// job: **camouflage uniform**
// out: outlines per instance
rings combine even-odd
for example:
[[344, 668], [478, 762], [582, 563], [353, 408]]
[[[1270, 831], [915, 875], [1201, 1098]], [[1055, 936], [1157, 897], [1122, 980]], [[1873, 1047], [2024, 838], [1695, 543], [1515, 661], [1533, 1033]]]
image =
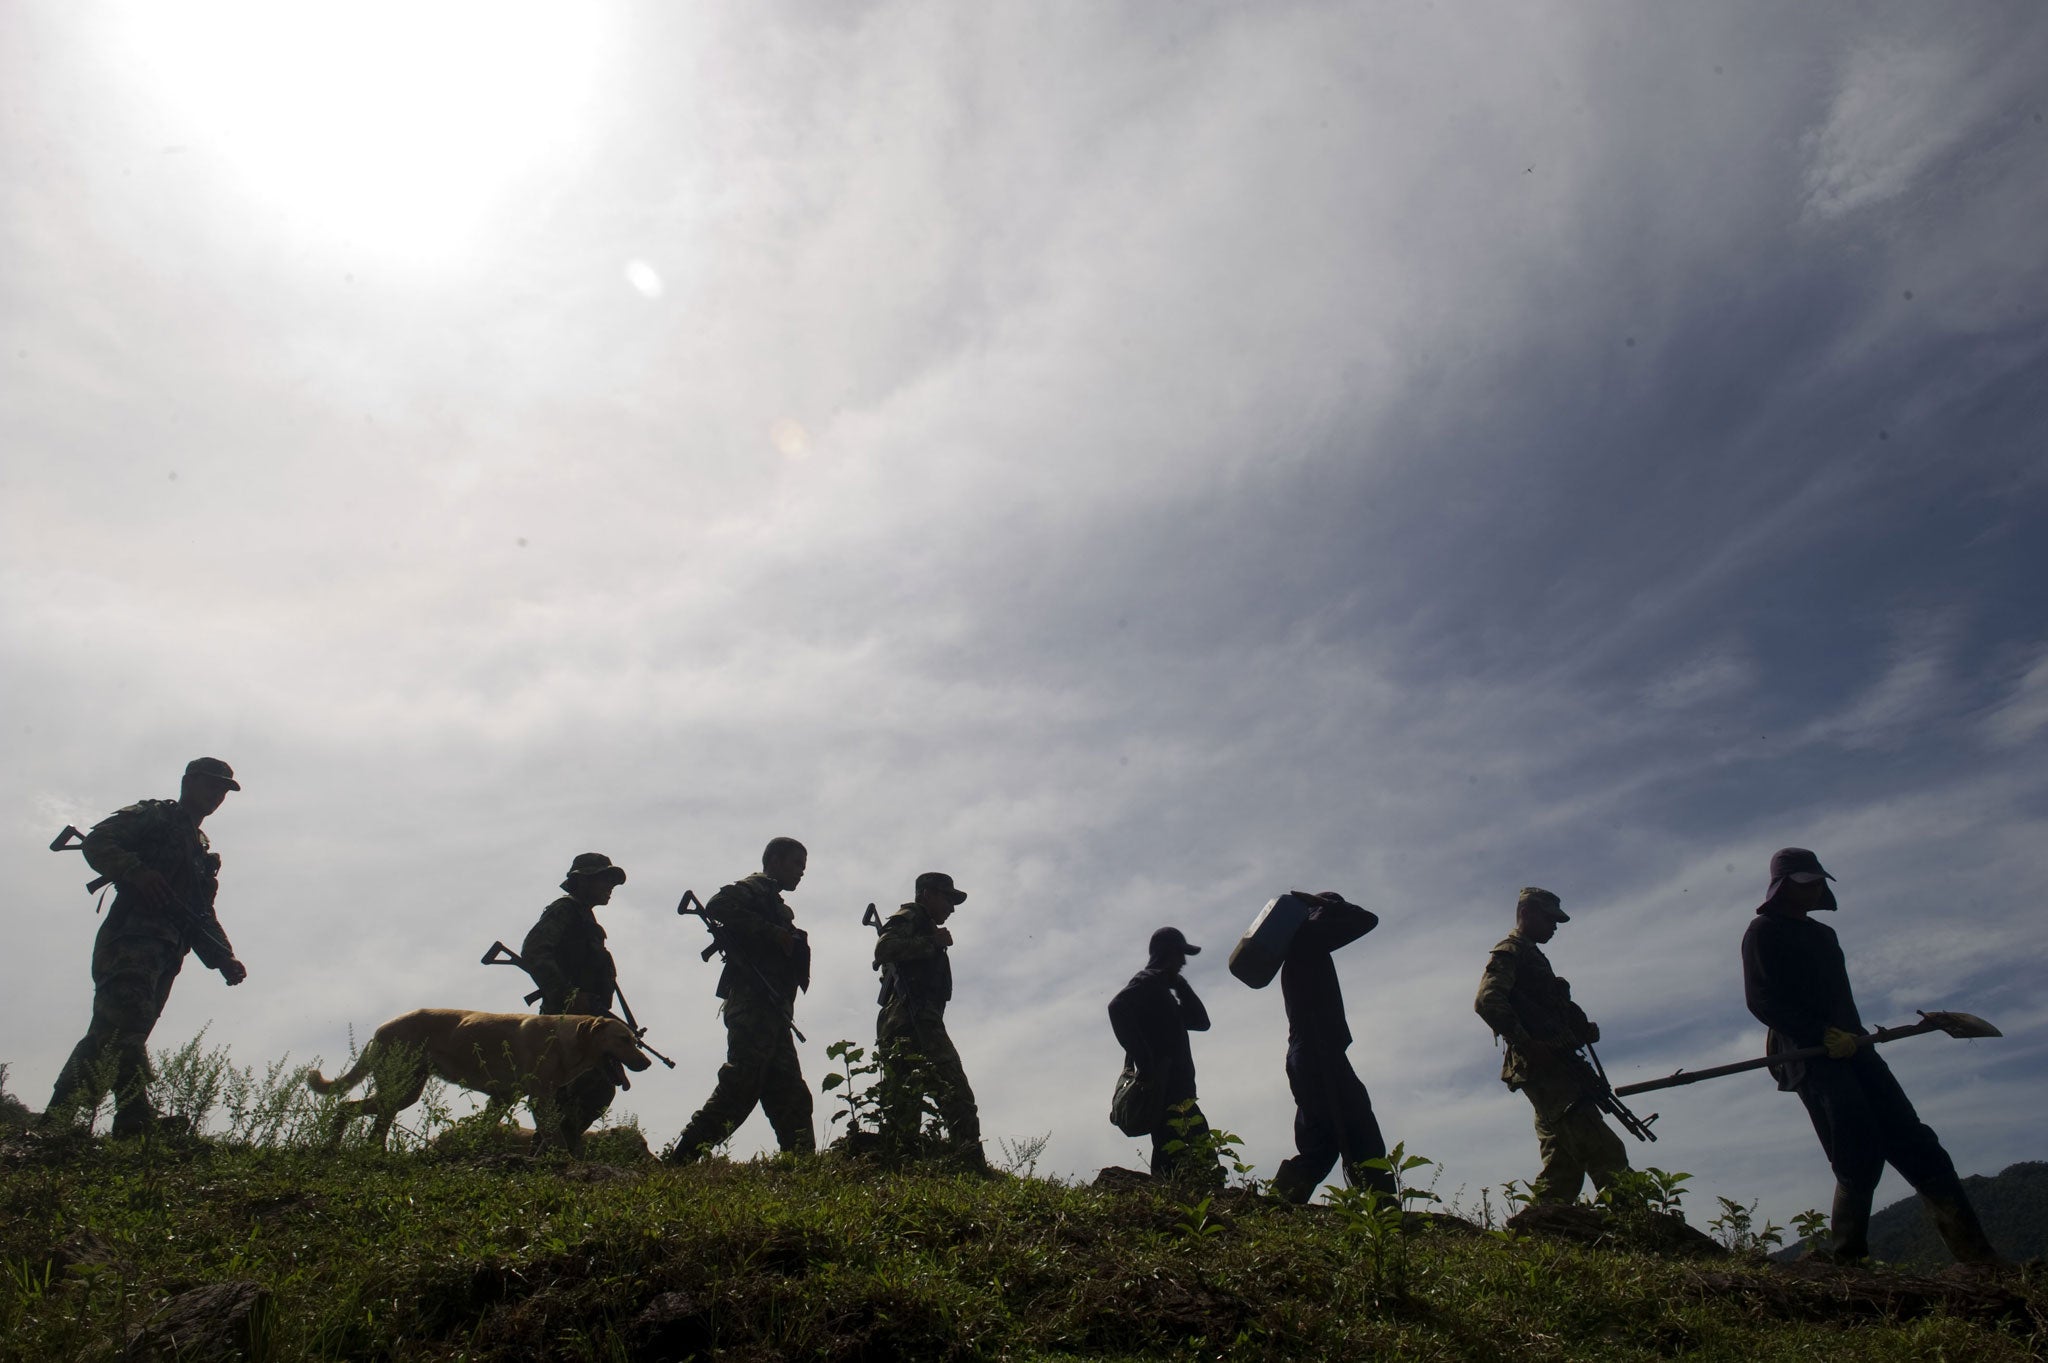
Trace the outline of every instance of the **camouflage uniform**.
[[[116, 1108], [112, 1131], [119, 1137], [150, 1128], [155, 1117], [147, 1095], [150, 1070], [146, 1046], [189, 949], [210, 969], [221, 969], [235, 958], [213, 909], [220, 863], [205, 835], [178, 800], [147, 800], [118, 811], [95, 826], [84, 839], [83, 856], [95, 871], [112, 879], [118, 891], [95, 938], [91, 969], [95, 988], [91, 1023], [61, 1070], [48, 1107], [53, 1115], [98, 1100], [101, 1069], [111, 1062]], [[191, 916], [153, 907], [128, 887], [150, 869], [160, 873]]]
[[1614, 1173], [1628, 1168], [1627, 1153], [1619, 1137], [1605, 1123], [1592, 1099], [1598, 1081], [1576, 1051], [1596, 1035], [1586, 1013], [1571, 1000], [1568, 982], [1556, 976], [1541, 948], [1516, 929], [1492, 949], [1475, 1002], [1475, 1010], [1506, 1044], [1501, 1077], [1510, 1088], [1522, 1090], [1534, 1107], [1534, 1125], [1544, 1163], [1532, 1187], [1538, 1202], [1574, 1202], [1589, 1175], [1597, 1189], [1605, 1187]]
[[873, 957], [882, 974], [877, 1032], [888, 1100], [882, 1115], [884, 1141], [900, 1148], [914, 1148], [922, 1119], [922, 1099], [927, 1093], [935, 1100], [951, 1149], [970, 1162], [983, 1160], [977, 1104], [956, 1049], [947, 1032], [943, 1014], [953, 991], [948, 948], [937, 939], [937, 926], [922, 906], [906, 902], [883, 924]]
[[[522, 942], [520, 953], [527, 969], [542, 992], [540, 1013], [613, 1016], [612, 1003], [616, 987], [615, 962], [605, 945], [606, 931], [598, 922], [591, 905], [569, 894], [551, 903]], [[618, 1088], [610, 1065], [597, 1065], [554, 1093], [553, 1104], [564, 1142], [573, 1148], [585, 1131], [607, 1111]]]
[[794, 997], [809, 984], [809, 947], [774, 878], [758, 872], [722, 889], [703, 907], [726, 959], [717, 988], [727, 1033], [728, 1056], [719, 1070], [713, 1094], [691, 1119], [666, 1155], [672, 1160], [687, 1162], [726, 1140], [759, 1104], [767, 1117], [783, 1151], [805, 1153], [815, 1150], [811, 1095], [801, 1072], [790, 1027]]

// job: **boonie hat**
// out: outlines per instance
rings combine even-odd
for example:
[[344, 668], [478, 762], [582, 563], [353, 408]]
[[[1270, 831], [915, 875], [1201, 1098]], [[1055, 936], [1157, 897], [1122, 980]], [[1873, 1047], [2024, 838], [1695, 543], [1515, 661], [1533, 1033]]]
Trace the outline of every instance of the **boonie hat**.
[[623, 868], [613, 864], [610, 858], [602, 853], [582, 853], [574, 857], [565, 881], [583, 877], [597, 877], [611, 880], [615, 884], [624, 883], [627, 877]]

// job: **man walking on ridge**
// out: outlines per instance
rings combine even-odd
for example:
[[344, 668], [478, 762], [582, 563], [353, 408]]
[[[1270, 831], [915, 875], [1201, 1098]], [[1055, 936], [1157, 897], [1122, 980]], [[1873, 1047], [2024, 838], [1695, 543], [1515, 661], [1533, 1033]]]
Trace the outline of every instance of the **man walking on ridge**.
[[[1214, 1150], [1198, 1167], [1189, 1148], [1168, 1151], [1173, 1142], [1195, 1143], [1210, 1130], [1197, 1101], [1196, 1075], [1189, 1033], [1210, 1030], [1211, 1022], [1203, 1003], [1182, 974], [1188, 957], [1201, 951], [1176, 927], [1155, 930], [1148, 943], [1148, 962], [1108, 1004], [1112, 1029], [1140, 1080], [1159, 1087], [1162, 1104], [1160, 1121], [1151, 1132], [1150, 1169], [1155, 1178], [1167, 1178], [1186, 1168], [1201, 1181], [1221, 1185], [1225, 1174]], [[1182, 1103], [1188, 1104], [1184, 1112], [1174, 1111]]]
[[1274, 1178], [1275, 1192], [1290, 1202], [1307, 1203], [1340, 1157], [1348, 1184], [1375, 1188], [1392, 1197], [1397, 1183], [1390, 1171], [1365, 1168], [1362, 1162], [1386, 1156], [1386, 1146], [1367, 1092], [1345, 1054], [1352, 1040], [1332, 953], [1365, 935], [1379, 923], [1376, 915], [1332, 892], [1315, 895], [1297, 893], [1301, 898], [1320, 902], [1295, 934], [1282, 963], [1281, 980], [1290, 1032], [1285, 1068], [1297, 1107], [1294, 1126], [1298, 1154], [1282, 1162]]
[[1532, 1186], [1536, 1202], [1575, 1202], [1587, 1175], [1598, 1190], [1628, 1166], [1627, 1153], [1619, 1137], [1605, 1124], [1596, 1105], [1597, 1077], [1576, 1051], [1598, 1040], [1599, 1029], [1572, 999], [1568, 982], [1556, 976], [1541, 948], [1569, 918], [1555, 893], [1529, 886], [1518, 894], [1515, 929], [1492, 949], [1473, 1007], [1506, 1045], [1500, 1078], [1513, 1090], [1520, 1089], [1531, 1102], [1543, 1165]]
[[149, 1104], [147, 1041], [165, 1006], [188, 949], [233, 987], [247, 977], [214, 912], [220, 863], [200, 825], [239, 786], [227, 762], [205, 756], [187, 763], [177, 800], [146, 800], [124, 808], [94, 826], [83, 840], [83, 855], [93, 870], [111, 879], [117, 892], [95, 939], [91, 967], [95, 990], [90, 1025], [59, 1073], [44, 1119], [51, 1124], [71, 1119], [80, 1107], [98, 1101], [101, 1070], [111, 1064], [115, 1111], [110, 1132], [119, 1139], [169, 1129]]
[[[612, 1016], [617, 977], [614, 959], [606, 947], [606, 931], [597, 921], [594, 909], [609, 902], [616, 887], [626, 881], [626, 873], [602, 853], [585, 853], [575, 856], [561, 887], [565, 894], [550, 904], [524, 939], [519, 955], [541, 992], [540, 1013]], [[573, 1151], [579, 1147], [582, 1135], [609, 1107], [618, 1089], [611, 1066], [599, 1064], [553, 1094], [554, 1119], [563, 1145]], [[535, 1148], [543, 1147], [554, 1133], [537, 1120]]]
[[1874, 1193], [1888, 1162], [1919, 1192], [1944, 1243], [1960, 1263], [1998, 1263], [1947, 1152], [1917, 1113], [1885, 1061], [1860, 1039], [1866, 1032], [1851, 991], [1844, 955], [1834, 931], [1809, 915], [1838, 908], [1826, 872], [1810, 849], [1785, 847], [1771, 856], [1769, 892], [1745, 932], [1741, 948], [1747, 1006], [1767, 1027], [1766, 1054], [1825, 1045], [1827, 1057], [1771, 1067], [1780, 1089], [1798, 1093], [1837, 1179], [1832, 1211], [1832, 1259], [1849, 1264], [1868, 1258], [1868, 1230]]
[[949, 953], [953, 938], [945, 923], [967, 896], [945, 872], [925, 872], [916, 877], [913, 901], [902, 905], [881, 926], [873, 957], [882, 974], [877, 1032], [885, 1101], [882, 1117], [884, 1147], [899, 1154], [916, 1151], [926, 1096], [934, 1101], [945, 1128], [949, 1155], [969, 1169], [987, 1170], [976, 1102], [959, 1055], [947, 1032], [944, 1013], [953, 992]]
[[799, 928], [781, 895], [798, 887], [807, 866], [807, 849], [793, 838], [777, 837], [763, 849], [763, 870], [720, 889], [702, 909], [725, 961], [717, 986], [727, 1033], [728, 1057], [719, 1070], [714, 1092], [662, 1157], [672, 1163], [690, 1163], [726, 1140], [759, 1104], [785, 1153], [813, 1153], [812, 1096], [802, 1076], [791, 1031], [795, 996], [810, 983], [810, 951], [806, 934]]

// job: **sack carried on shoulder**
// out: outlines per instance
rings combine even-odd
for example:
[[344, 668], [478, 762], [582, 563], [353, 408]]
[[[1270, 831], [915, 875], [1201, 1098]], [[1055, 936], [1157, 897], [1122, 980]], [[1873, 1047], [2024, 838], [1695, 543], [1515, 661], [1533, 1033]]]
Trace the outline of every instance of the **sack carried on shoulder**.
[[1110, 1113], [1111, 1122], [1126, 1136], [1148, 1135], [1159, 1125], [1164, 1113], [1163, 1091], [1157, 1084], [1140, 1079], [1135, 1066], [1126, 1063], [1115, 1086]]

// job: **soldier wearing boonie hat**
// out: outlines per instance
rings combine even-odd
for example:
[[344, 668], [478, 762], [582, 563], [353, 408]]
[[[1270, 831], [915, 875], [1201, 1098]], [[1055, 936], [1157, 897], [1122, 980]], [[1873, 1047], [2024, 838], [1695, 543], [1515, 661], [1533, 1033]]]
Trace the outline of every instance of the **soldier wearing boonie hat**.
[[1492, 948], [1475, 1001], [1475, 1010], [1504, 1044], [1501, 1080], [1530, 1099], [1543, 1164], [1531, 1187], [1538, 1202], [1574, 1202], [1588, 1176], [1599, 1189], [1630, 1165], [1623, 1142], [1606, 1124], [1593, 1100], [1598, 1080], [1577, 1054], [1580, 1047], [1599, 1040], [1599, 1029], [1571, 997], [1569, 983], [1555, 975], [1540, 945], [1553, 939], [1559, 924], [1570, 921], [1556, 893], [1531, 885], [1517, 894], [1515, 929]]
[[81, 849], [92, 868], [113, 882], [116, 892], [93, 944], [92, 971], [95, 989], [91, 1023], [60, 1071], [44, 1119], [50, 1125], [69, 1120], [90, 1101], [96, 1106], [100, 1072], [111, 1056], [115, 1113], [111, 1129], [117, 1138], [165, 1130], [170, 1120], [156, 1116], [147, 1094], [150, 1070], [146, 1045], [189, 950], [232, 987], [248, 975], [222, 929], [214, 909], [220, 863], [200, 825], [239, 785], [229, 764], [217, 758], [200, 757], [186, 764], [177, 800], [145, 800], [122, 809], [91, 828]]
[[[606, 945], [606, 932], [596, 919], [594, 909], [609, 902], [615, 888], [626, 880], [626, 872], [603, 853], [588, 852], [575, 855], [560, 888], [566, 893], [548, 905], [522, 942], [520, 957], [542, 993], [539, 1010], [543, 1015], [566, 1014], [612, 1017], [617, 982], [615, 961]], [[536, 1145], [546, 1145], [555, 1126], [565, 1147], [574, 1149], [581, 1136], [609, 1107], [618, 1088], [609, 1066], [595, 1066], [553, 1094], [553, 1122], [538, 1122]]]

